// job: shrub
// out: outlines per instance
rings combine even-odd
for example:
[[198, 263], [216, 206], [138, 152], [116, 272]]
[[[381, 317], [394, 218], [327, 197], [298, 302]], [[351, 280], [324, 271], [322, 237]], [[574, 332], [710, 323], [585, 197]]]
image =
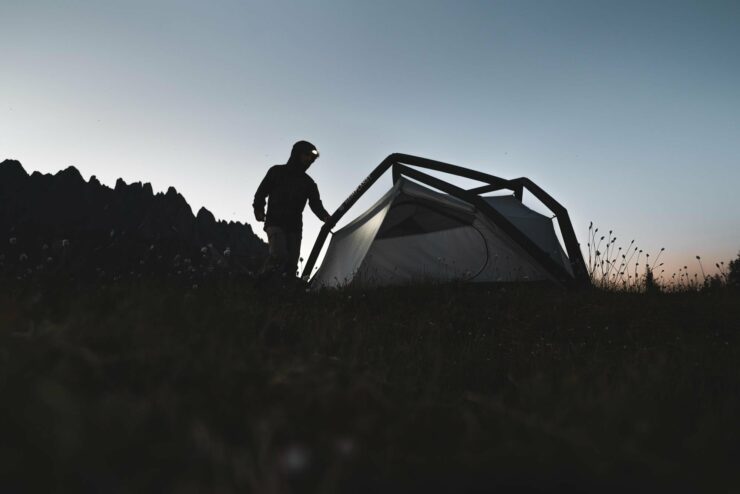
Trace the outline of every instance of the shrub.
[[728, 285], [736, 287], [740, 287], [740, 251], [737, 258], [729, 263], [729, 268], [727, 280]]

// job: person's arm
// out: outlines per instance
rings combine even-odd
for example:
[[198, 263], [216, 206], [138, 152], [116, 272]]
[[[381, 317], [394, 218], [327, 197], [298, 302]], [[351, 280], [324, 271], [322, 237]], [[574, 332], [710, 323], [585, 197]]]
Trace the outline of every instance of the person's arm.
[[255, 217], [259, 223], [265, 220], [265, 213], [264, 211], [266, 199], [270, 192], [272, 187], [274, 167], [269, 169], [266, 175], [258, 187], [254, 197], [253, 205]]
[[325, 209], [322, 203], [317, 185], [313, 182], [312, 182], [309, 194], [309, 205], [311, 209], [318, 218], [324, 222], [326, 222], [332, 217]]

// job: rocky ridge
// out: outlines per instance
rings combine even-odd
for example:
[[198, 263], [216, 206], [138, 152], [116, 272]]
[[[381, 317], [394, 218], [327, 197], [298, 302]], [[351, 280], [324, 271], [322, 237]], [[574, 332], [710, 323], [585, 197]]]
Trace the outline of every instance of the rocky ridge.
[[154, 193], [151, 184], [138, 182], [128, 184], [119, 178], [113, 188], [103, 185], [94, 175], [86, 182], [77, 169], [71, 166], [53, 175], [34, 172], [29, 175], [17, 160], [5, 160], [0, 165], [0, 273], [24, 276], [43, 270], [90, 276], [110, 276], [139, 275], [147, 273], [180, 273], [197, 270], [248, 273], [255, 270], [267, 256], [267, 247], [247, 223], [217, 221], [211, 212], [202, 207], [195, 216], [185, 198], [171, 186], [165, 193]]

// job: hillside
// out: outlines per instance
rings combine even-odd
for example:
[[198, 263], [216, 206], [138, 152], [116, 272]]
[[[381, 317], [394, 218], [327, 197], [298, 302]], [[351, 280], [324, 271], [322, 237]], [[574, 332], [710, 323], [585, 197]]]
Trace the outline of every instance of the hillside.
[[506, 492], [726, 491], [740, 482], [736, 468], [740, 441], [740, 345], [738, 292], [729, 290], [660, 294], [567, 292], [536, 285], [426, 287], [266, 296], [240, 280], [216, 280], [193, 287], [155, 278], [70, 287], [68, 283], [37, 284], [7, 280], [0, 287], [0, 457], [0, 491], [149, 492], [488, 492], [497, 487]]

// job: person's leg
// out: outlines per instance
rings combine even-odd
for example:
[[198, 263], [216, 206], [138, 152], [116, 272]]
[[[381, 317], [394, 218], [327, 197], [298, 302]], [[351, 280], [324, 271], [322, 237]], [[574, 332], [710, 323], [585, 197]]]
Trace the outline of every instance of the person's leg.
[[282, 272], [287, 261], [288, 257], [288, 248], [286, 231], [283, 228], [271, 226], [265, 228], [268, 238], [268, 258], [265, 264], [263, 271], [265, 275], [275, 272]]
[[286, 272], [293, 276], [297, 276], [298, 265], [302, 236], [302, 231], [291, 231], [286, 233], [287, 239], [287, 251]]

